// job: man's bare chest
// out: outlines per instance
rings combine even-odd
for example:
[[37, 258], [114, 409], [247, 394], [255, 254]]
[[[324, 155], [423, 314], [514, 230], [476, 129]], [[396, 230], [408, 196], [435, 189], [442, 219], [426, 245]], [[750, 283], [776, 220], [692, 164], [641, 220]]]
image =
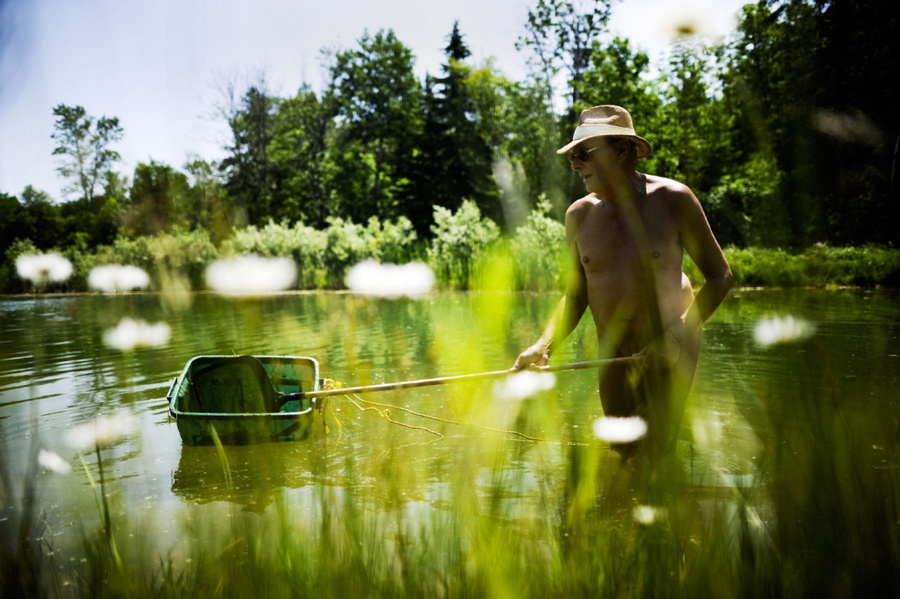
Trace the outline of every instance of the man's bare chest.
[[623, 271], [633, 270], [645, 259], [657, 266], [671, 258], [677, 253], [680, 260], [680, 246], [677, 242], [677, 233], [662, 215], [652, 215], [648, 218], [646, 214], [634, 213], [628, 216], [617, 210], [611, 210], [600, 204], [588, 213], [580, 224], [575, 239], [584, 272]]

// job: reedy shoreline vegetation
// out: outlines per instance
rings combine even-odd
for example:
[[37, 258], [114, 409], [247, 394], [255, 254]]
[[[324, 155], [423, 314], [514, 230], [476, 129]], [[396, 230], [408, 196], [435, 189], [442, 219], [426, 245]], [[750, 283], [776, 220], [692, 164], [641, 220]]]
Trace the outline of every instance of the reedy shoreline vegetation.
[[[91, 269], [108, 263], [138, 266], [150, 274], [153, 291], [204, 290], [204, 270], [217, 259], [249, 254], [292, 258], [299, 270], [294, 289], [344, 289], [344, 277], [351, 266], [367, 259], [396, 264], [422, 260], [433, 269], [438, 286], [447, 289], [495, 289], [485, 265], [506, 260], [513, 275], [505, 280], [514, 290], [531, 291], [561, 289], [565, 270], [565, 234], [563, 225], [549, 216], [550, 204], [542, 203], [512, 235], [502, 235], [492, 220], [483, 217], [474, 203], [465, 202], [456, 213], [437, 207], [432, 240], [420, 241], [407, 218], [384, 222], [372, 216], [364, 226], [341, 218], [329, 218], [327, 228], [318, 229], [299, 223], [292, 225], [271, 223], [261, 227], [250, 226], [237, 231], [217, 247], [204, 229], [130, 238], [119, 235], [111, 246], [100, 246], [93, 251], [79, 245], [56, 251], [73, 263], [73, 276], [65, 283], [51, 284], [41, 291], [78, 292], [88, 291], [87, 278]], [[725, 252], [739, 286], [781, 287], [827, 287], [831, 286], [900, 287], [900, 250], [884, 246], [836, 248], [819, 243], [799, 253], [779, 249], [726, 247]], [[14, 242], [0, 268], [0, 293], [18, 293], [36, 291], [16, 276], [15, 262], [18, 257], [39, 251], [27, 240]], [[687, 256], [684, 269], [694, 283], [701, 282], [701, 275]]]

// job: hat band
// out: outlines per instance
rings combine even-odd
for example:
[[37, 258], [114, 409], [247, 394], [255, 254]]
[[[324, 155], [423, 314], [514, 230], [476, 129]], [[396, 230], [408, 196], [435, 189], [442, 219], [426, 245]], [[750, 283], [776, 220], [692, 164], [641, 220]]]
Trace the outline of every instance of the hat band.
[[636, 137], [635, 132], [631, 129], [610, 125], [596, 124], [594, 125], [581, 125], [577, 126], [573, 135], [573, 141], [598, 136], [625, 136]]

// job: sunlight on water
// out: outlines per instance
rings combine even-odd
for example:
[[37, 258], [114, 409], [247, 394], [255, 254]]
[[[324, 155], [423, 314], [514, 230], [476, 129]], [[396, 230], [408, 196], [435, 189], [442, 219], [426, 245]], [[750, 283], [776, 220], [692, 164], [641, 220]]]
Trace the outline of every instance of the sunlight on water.
[[[497, 545], [465, 549], [499, 556], [522, 551], [534, 565], [555, 557], [561, 542], [574, 552], [602, 537], [614, 555], [630, 555], [656, 536], [682, 530], [701, 552], [715, 539], [712, 563], [732, 568], [748, 545], [767, 557], [775, 526], [785, 521], [773, 516], [771, 454], [789, 438], [792, 472], [804, 473], [801, 422], [815, 422], [818, 397], [838, 397], [875, 438], [883, 438], [898, 374], [900, 302], [891, 294], [741, 292], [728, 300], [705, 327], [703, 352], [672, 469], [698, 499], [688, 508], [670, 505], [666, 499], [627, 493], [639, 473], [609, 450], [608, 442], [634, 438], [646, 426], [637, 420], [604, 418], [597, 396], [597, 371], [558, 372], [552, 386], [546, 378], [523, 377], [506, 388], [497, 381], [360, 395], [371, 404], [336, 397], [315, 416], [312, 434], [303, 441], [218, 447], [183, 445], [164, 398], [172, 381], [190, 358], [202, 354], [310, 355], [320, 361], [321, 375], [351, 385], [454, 375], [507, 368], [556, 303], [554, 294], [503, 296], [492, 294], [431, 293], [426, 301], [377, 301], [351, 294], [284, 294], [237, 302], [211, 294], [197, 294], [189, 311], [169, 312], [156, 294], [87, 295], [75, 297], [0, 300], [0, 422], [11, 480], [22, 481], [30, 468], [39, 467], [39, 489], [57, 555], [83, 552], [79, 531], [104, 530], [101, 514], [108, 514], [115, 529], [131, 530], [145, 552], [157, 549], [190, 556], [189, 538], [221, 553], [237, 529], [244, 538], [281, 542], [256, 530], [288, 527], [318, 551], [323, 522], [348, 522], [372, 533], [350, 541], [386, 558], [412, 535], [422, 535], [430, 552], [451, 546], [457, 538], [489, 540]], [[103, 336], [125, 318], [164, 323], [172, 329], [167, 345], [121, 351], [104, 345]], [[762, 347], [755, 338], [757, 326], [778, 312], [816, 324], [814, 337]], [[861, 461], [895, 467], [893, 450], [879, 442], [852, 445], [852, 463], [835, 448], [833, 468]], [[559, 363], [594, 357], [593, 329], [586, 321], [553, 359]], [[100, 466], [90, 447], [102, 445], [102, 471], [109, 501], [108, 512], [101, 511], [87, 477], [99, 478]], [[496, 305], [510, 306], [500, 325], [481, 327], [482, 318], [496, 317]], [[842, 429], [822, 427], [815, 447], [840, 447], [826, 437]], [[796, 498], [813, 485], [801, 478], [784, 495]], [[834, 368], [825, 376], [801, 375], [807, 368]], [[385, 525], [395, 520], [408, 529], [404, 534]], [[832, 360], [821, 360], [814, 348], [823, 347]], [[613, 525], [596, 529], [597, 515]], [[122, 554], [129, 537], [115, 539]], [[73, 468], [82, 452], [85, 468]], [[835, 385], [837, 396], [822, 381]]]
[[139, 429], [138, 419], [134, 414], [125, 412], [103, 416], [92, 421], [75, 426], [67, 433], [66, 438], [68, 444], [79, 451], [84, 452], [93, 450], [95, 446], [104, 446], [111, 445], [123, 439], [134, 435]]
[[124, 317], [116, 327], [107, 331], [103, 338], [105, 344], [109, 347], [123, 351], [130, 351], [136, 348], [165, 346], [171, 337], [171, 330], [168, 324], [162, 322], [153, 324]]
[[754, 338], [759, 345], [768, 346], [786, 343], [794, 343], [807, 340], [814, 335], [816, 328], [814, 324], [803, 319], [789, 315], [782, 317], [774, 317], [761, 319], [756, 325], [754, 332]]

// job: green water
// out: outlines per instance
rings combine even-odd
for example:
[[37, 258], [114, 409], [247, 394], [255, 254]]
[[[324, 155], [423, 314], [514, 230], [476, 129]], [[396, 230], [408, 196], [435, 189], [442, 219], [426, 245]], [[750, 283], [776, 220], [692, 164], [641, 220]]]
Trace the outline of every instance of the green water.
[[[65, 440], [69, 430], [98, 416], [125, 411], [135, 414], [140, 432], [117, 441], [103, 452], [105, 481], [112, 493], [114, 517], [134, 519], [150, 532], [142, 542], [171, 552], [187, 522], [212, 521], [234, 509], [263, 514], [281, 501], [293, 507], [296, 517], [316, 519], [320, 491], [349, 492], [374, 511], [454, 509], [450, 486], [464, 469], [476, 501], [503, 483], [504, 512], [511, 520], [534, 518], [543, 487], [562, 485], [571, 442], [596, 444], [590, 426], [602, 413], [596, 394], [596, 370], [558, 373], [555, 388], [521, 403], [495, 398], [492, 382], [369, 394], [364, 399], [394, 406], [382, 415], [418, 428], [405, 428], [345, 399], [335, 398], [308, 440], [226, 448], [227, 469], [215, 447], [183, 447], [164, 398], [169, 384], [192, 356], [203, 354], [280, 354], [312, 356], [320, 362], [321, 375], [350, 386], [498, 370], [509, 367], [519, 351], [534, 340], [557, 298], [553, 295], [448, 293], [421, 300], [373, 300], [340, 293], [311, 293], [235, 302], [208, 294], [169, 298], [151, 294], [0, 299], [0, 436], [4, 465], [16, 497], [28, 475], [37, 446], [56, 453], [74, 468], [67, 476], [36, 470], [36, 495], [56, 547], [64, 547], [98, 519], [96, 499], [77, 453]], [[792, 398], [815, 398], [848, 406], [879, 431], [897, 426], [900, 356], [900, 294], [887, 291], [747, 291], [734, 292], [705, 328], [703, 350], [678, 449], [694, 482], [715, 486], [718, 475], [753, 475], [763, 450], [783, 436], [772, 413], [788, 408]], [[170, 324], [172, 335], [167, 346], [124, 353], [104, 346], [103, 334], [125, 317]], [[760, 317], [791, 313], [818, 325], [811, 343], [766, 349], [753, 343], [753, 330]], [[554, 362], [593, 359], [595, 345], [590, 322], [583, 322]], [[896, 469], [895, 451], [878, 437], [867, 458]], [[403, 413], [398, 406], [459, 423], [454, 424]], [[529, 441], [490, 429], [513, 430], [548, 442]], [[86, 455], [87, 468], [97, 475], [95, 456]]]

